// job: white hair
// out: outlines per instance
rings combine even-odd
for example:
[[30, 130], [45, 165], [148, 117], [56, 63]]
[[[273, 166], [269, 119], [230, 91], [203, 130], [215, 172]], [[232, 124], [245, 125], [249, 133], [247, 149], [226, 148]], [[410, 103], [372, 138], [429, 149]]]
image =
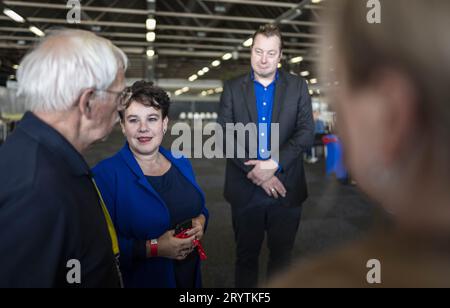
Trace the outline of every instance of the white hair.
[[18, 88], [18, 95], [25, 96], [26, 108], [32, 111], [48, 112], [65, 111], [71, 108], [75, 103], [84, 89], [93, 88], [101, 90], [107, 89], [115, 80], [120, 69], [126, 70], [128, 60], [124, 52], [114, 45], [108, 40], [98, 36], [91, 32], [80, 30], [59, 30], [53, 32], [42, 40], [22, 61], [17, 72]]

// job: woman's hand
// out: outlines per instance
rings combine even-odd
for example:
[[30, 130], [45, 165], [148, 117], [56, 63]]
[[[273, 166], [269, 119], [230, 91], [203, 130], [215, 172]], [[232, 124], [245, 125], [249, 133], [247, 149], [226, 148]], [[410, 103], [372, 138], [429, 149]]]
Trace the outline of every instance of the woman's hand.
[[177, 260], [183, 260], [193, 251], [194, 247], [193, 242], [195, 238], [194, 236], [190, 236], [189, 238], [183, 239], [176, 238], [174, 235], [175, 231], [173, 230], [169, 230], [161, 236], [158, 240], [158, 257], [164, 257]]
[[185, 233], [189, 236], [194, 236], [196, 240], [201, 240], [204, 234], [204, 227], [206, 220], [205, 216], [202, 214], [201, 214], [197, 217], [192, 219], [192, 229]]

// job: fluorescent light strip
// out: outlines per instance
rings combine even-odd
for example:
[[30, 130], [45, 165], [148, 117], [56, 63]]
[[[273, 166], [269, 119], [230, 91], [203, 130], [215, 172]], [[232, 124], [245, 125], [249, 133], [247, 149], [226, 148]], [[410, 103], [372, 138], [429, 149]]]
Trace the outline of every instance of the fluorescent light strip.
[[146, 40], [149, 42], [154, 42], [156, 37], [156, 36], [155, 32], [148, 32], [146, 36]]
[[30, 26], [29, 29], [32, 32], [36, 35], [40, 37], [46, 36], [45, 35], [45, 33], [38, 28], [34, 26]]
[[306, 77], [310, 75], [310, 72], [308, 71], [304, 71], [299, 74], [303, 77]]
[[155, 30], [156, 26], [156, 19], [152, 18], [148, 18], [146, 21], [146, 26], [147, 30], [151, 31]]
[[296, 63], [300, 63], [299, 62], [303, 61], [303, 57], [299, 56], [294, 58], [293, 58], [289, 61], [294, 64]]
[[222, 58], [222, 59], [226, 61], [232, 58], [232, 54], [231, 53], [227, 53], [223, 55]]
[[7, 16], [11, 18], [13, 20], [19, 23], [24, 23], [25, 21], [25, 19], [17, 13], [14, 11], [10, 9], [6, 8], [4, 8], [3, 13]]
[[250, 47], [253, 43], [253, 38], [250, 38], [246, 40], [243, 44], [244, 47]]

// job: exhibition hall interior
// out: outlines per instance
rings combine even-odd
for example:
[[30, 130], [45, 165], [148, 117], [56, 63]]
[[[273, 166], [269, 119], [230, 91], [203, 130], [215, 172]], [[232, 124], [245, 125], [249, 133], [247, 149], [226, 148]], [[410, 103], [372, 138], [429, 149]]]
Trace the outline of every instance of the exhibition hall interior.
[[[120, 248], [120, 269], [125, 287], [186, 287], [194, 280], [194, 287], [217, 288], [280, 286], [339, 286], [339, 279], [332, 275], [322, 283], [313, 278], [297, 285], [286, 278], [295, 271], [286, 264], [306, 265], [335, 256], [331, 252], [369, 237], [374, 230], [388, 230], [397, 211], [379, 205], [407, 200], [367, 181], [370, 172], [378, 180], [396, 184], [391, 173], [382, 173], [384, 164], [395, 163], [402, 147], [406, 151], [409, 145], [391, 146], [397, 140], [409, 140], [398, 127], [414, 117], [397, 118], [383, 119], [384, 114], [364, 105], [357, 97], [342, 90], [342, 79], [333, 77], [353, 74], [345, 86], [352, 90], [379, 72], [390, 82], [392, 101], [412, 92], [393, 70], [372, 69], [372, 65], [396, 63], [407, 73], [416, 71], [406, 66], [413, 57], [390, 56], [391, 49], [375, 47], [390, 40], [377, 37], [386, 28], [373, 28], [393, 21], [396, 16], [387, 14], [377, 23], [377, 1], [361, 1], [363, 9], [352, 7], [346, 0], [344, 9], [330, 6], [329, 0], [90, 0], [76, 1], [54, 0], [0, 0], [0, 160], [3, 176], [0, 191], [0, 237], [11, 256], [11, 268], [17, 267], [14, 248], [5, 235], [22, 228], [5, 222], [26, 222], [19, 209], [28, 207], [23, 200], [12, 196], [13, 192], [42, 174], [35, 170], [28, 179], [12, 181], [14, 170], [23, 170], [42, 155], [48, 155], [45, 149], [35, 150], [36, 136], [20, 154], [15, 149], [31, 128], [40, 123], [60, 137], [88, 127], [78, 138], [86, 143], [69, 142], [87, 165], [94, 180], [92, 190], [103, 210], [101, 226], [108, 226], [104, 235]], [[259, 153], [252, 159], [230, 157], [211, 145], [219, 134], [213, 127], [225, 128], [225, 123], [275, 123], [280, 123], [268, 131], [269, 136], [280, 139], [280, 146], [268, 145], [273, 155], [263, 159], [265, 134], [258, 126], [254, 141]], [[188, 250], [172, 253], [168, 247], [178, 242], [166, 238], [166, 233], [181, 226], [175, 219], [188, 203], [203, 205], [186, 229], [199, 231]], [[101, 111], [85, 96], [90, 94], [93, 101], [116, 95], [121, 108], [108, 132], [97, 138], [87, 139], [98, 132], [94, 118], [107, 114], [108, 110]], [[369, 272], [374, 268], [370, 262], [361, 265], [361, 281], [353, 285], [344, 277], [342, 285], [370, 287], [378, 283], [377, 275]], [[7, 278], [8, 269], [0, 270], [0, 287], [40, 286], [38, 282]], [[370, 128], [392, 124], [388, 129], [393, 135], [385, 138], [356, 127], [366, 125]], [[69, 109], [57, 109], [58, 99], [68, 97], [69, 90], [76, 93]], [[143, 125], [135, 114], [145, 109], [158, 115]], [[380, 82], [376, 92], [358, 91], [380, 105], [375, 93], [388, 93]], [[80, 215], [81, 233], [89, 240], [96, 236], [86, 234], [95, 223], [86, 223]], [[76, 124], [57, 129], [64, 121], [51, 121], [68, 110], [76, 110], [61, 117]], [[339, 27], [331, 25], [346, 8], [349, 16]], [[381, 60], [365, 63], [361, 59], [372, 50]], [[145, 155], [156, 157], [157, 168], [145, 167]], [[267, 178], [263, 165], [266, 160], [276, 165]], [[356, 30], [358, 9], [367, 25]], [[157, 143], [163, 149], [151, 154], [142, 152]], [[53, 229], [53, 219], [35, 228]], [[49, 251], [64, 251], [66, 243], [60, 247], [54, 242]], [[366, 261], [383, 259], [375, 251]], [[47, 281], [42, 286], [60, 286], [59, 282]], [[86, 282], [92, 273], [83, 273], [83, 259], [81, 275]], [[117, 63], [125, 68], [123, 79], [119, 79], [120, 72]], [[107, 278], [98, 276], [88, 287]], [[364, 164], [378, 165], [380, 170], [373, 170]], [[414, 219], [398, 219], [406, 225]], [[347, 36], [337, 31], [346, 29], [350, 32]], [[189, 272], [193, 261], [197, 272]], [[14, 151], [24, 159], [12, 158]], [[43, 101], [52, 95], [54, 103]], [[45, 168], [57, 168], [57, 161]], [[274, 269], [278, 261], [286, 266]], [[436, 280], [448, 287], [448, 280]], [[274, 41], [279, 48], [269, 50]], [[30, 187], [39, 187], [44, 183], [35, 183]], [[329, 55], [336, 51], [341, 58]], [[175, 156], [178, 149], [184, 156]], [[139, 181], [132, 177], [139, 172]], [[180, 207], [177, 211], [169, 203]]]

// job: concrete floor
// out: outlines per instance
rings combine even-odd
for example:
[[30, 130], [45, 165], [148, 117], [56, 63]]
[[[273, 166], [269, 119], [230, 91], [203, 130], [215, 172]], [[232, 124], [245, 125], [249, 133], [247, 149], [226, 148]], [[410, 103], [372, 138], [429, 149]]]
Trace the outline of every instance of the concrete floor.
[[[325, 168], [323, 160], [313, 165], [307, 164], [305, 165], [310, 196], [304, 205], [302, 219], [297, 236], [293, 254], [296, 259], [313, 257], [318, 254], [344, 242], [359, 238], [367, 232], [377, 214], [377, 209], [358, 190], [355, 186], [341, 184], [334, 179], [325, 177]], [[204, 262], [202, 270], [204, 287], [234, 287], [234, 269], [235, 251], [231, 219], [230, 207], [225, 201], [222, 195], [224, 175], [225, 160], [192, 159], [191, 162], [196, 173], [198, 182], [206, 194], [207, 206], [210, 212], [209, 230], [202, 241], [209, 259]], [[125, 140], [119, 129], [115, 129], [108, 140], [97, 145], [86, 153], [85, 157], [91, 167], [101, 160], [112, 155], [122, 147]], [[264, 282], [265, 269], [267, 262], [268, 251], [263, 247], [260, 264], [261, 270], [261, 282]]]

